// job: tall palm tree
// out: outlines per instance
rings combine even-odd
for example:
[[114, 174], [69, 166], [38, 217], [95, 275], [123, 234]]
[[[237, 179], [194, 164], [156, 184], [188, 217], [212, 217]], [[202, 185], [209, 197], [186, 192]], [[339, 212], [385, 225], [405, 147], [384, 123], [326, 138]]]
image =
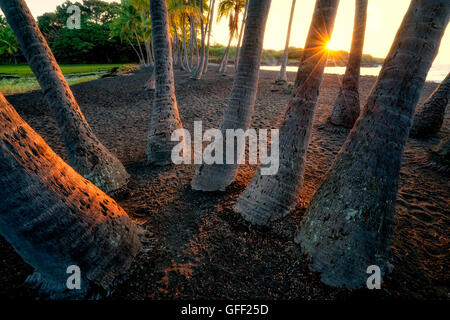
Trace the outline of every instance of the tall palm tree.
[[291, 10], [290, 15], [290, 17], [288, 25], [288, 29], [286, 39], [285, 48], [283, 58], [281, 65], [279, 74], [276, 81], [286, 83], [287, 81], [287, 76], [286, 71], [288, 59], [289, 46], [291, 31], [292, 24], [294, 13], [296, 2], [296, 0], [292, 0]]
[[[303, 180], [306, 153], [310, 140], [313, 120], [324, 69], [327, 60], [328, 52], [326, 46], [331, 36], [338, 6], [340, 0], [317, 0], [315, 9], [305, 47], [305, 55], [297, 73], [304, 80], [298, 88], [296, 93], [288, 105], [279, 133], [279, 144], [280, 152], [278, 173], [271, 175], [262, 175], [260, 167], [249, 185], [240, 196], [234, 208], [245, 220], [258, 225], [266, 225], [286, 215], [296, 206]], [[303, 73], [310, 69], [309, 77], [303, 78]]]
[[408, 137], [415, 106], [429, 69], [436, 55], [450, 17], [450, 4], [445, 0], [412, 0], [409, 8], [398, 31], [381, 71], [362, 112], [327, 174], [312, 199], [295, 240], [301, 244], [302, 251], [308, 254], [311, 260], [311, 268], [321, 273], [322, 281], [331, 286], [344, 286], [351, 289], [366, 286], [367, 276], [366, 271], [369, 265], [377, 265], [384, 274], [387, 268], [390, 241], [394, 225], [394, 213], [402, 154]]
[[[35, 283], [42, 291], [55, 297], [61, 297], [65, 294], [83, 294], [95, 285], [108, 291], [117, 277], [123, 276], [142, 247], [138, 236], [141, 232], [132, 222], [124, 211], [118, 204], [90, 182], [82, 177], [60, 158], [30, 126], [24, 122], [0, 92], [0, 234], [12, 245], [23, 260], [35, 269], [35, 274], [28, 279]], [[77, 265], [81, 271], [81, 289], [68, 292], [66, 285], [67, 277], [66, 270], [71, 265]]]
[[171, 135], [173, 131], [183, 127], [180, 121], [175, 93], [171, 48], [169, 30], [168, 14], [165, 0], [150, 0], [150, 9], [152, 25], [152, 34], [155, 62], [154, 72], [155, 76], [155, 90], [152, 109], [150, 129], [148, 140], [146, 156], [147, 162], [152, 164], [163, 165], [171, 163], [171, 154], [172, 148], [178, 143], [171, 141]]
[[229, 17], [229, 27], [230, 35], [228, 43], [219, 67], [218, 72], [222, 74], [226, 72], [228, 61], [229, 53], [231, 45], [233, 38], [237, 36], [238, 27], [239, 19], [240, 12], [245, 8], [245, 0], [220, 0], [218, 8], [218, 16], [217, 21], [219, 21], [224, 17]]
[[411, 129], [410, 135], [414, 137], [427, 137], [436, 134], [440, 129], [443, 123], [446, 108], [448, 104], [450, 96], [450, 72], [435, 90], [419, 110], [415, 114], [412, 128]]
[[108, 192], [116, 190], [124, 186], [127, 182], [129, 176], [120, 161], [103, 146], [86, 121], [52, 53], [40, 31], [24, 0], [0, 0], [0, 6], [16, 36], [22, 48], [24, 54], [41, 87], [44, 97], [52, 112], [64, 141], [66, 147], [68, 162], [78, 173], [87, 178], [104, 191]]
[[[249, 5], [247, 21], [244, 34], [243, 44], [241, 52], [241, 59], [234, 80], [229, 103], [224, 115], [220, 128], [224, 133], [226, 129], [240, 129], [247, 130], [250, 124], [256, 97], [257, 88], [265, 27], [270, 6], [272, 0], [250, 0]], [[197, 169], [191, 184], [193, 189], [205, 191], [224, 190], [234, 180], [238, 166], [237, 164], [227, 164], [223, 164], [201, 165]], [[226, 159], [226, 152], [224, 152], [224, 159]]]
[[333, 109], [331, 115], [330, 120], [331, 124], [343, 126], [347, 128], [352, 128], [360, 113], [359, 84], [360, 67], [363, 50], [367, 15], [368, 0], [356, 0], [355, 9], [355, 14], [353, 34], [351, 48], [345, 74], [343, 78], [341, 87]]

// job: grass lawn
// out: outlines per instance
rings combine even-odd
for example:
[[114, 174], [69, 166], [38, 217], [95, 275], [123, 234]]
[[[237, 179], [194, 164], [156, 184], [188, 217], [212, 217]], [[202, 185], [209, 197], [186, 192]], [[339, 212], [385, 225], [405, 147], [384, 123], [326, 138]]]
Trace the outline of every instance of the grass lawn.
[[[5, 95], [28, 92], [26, 91], [36, 90], [40, 88], [36, 80], [34, 75], [28, 65], [0, 65], [0, 91]], [[68, 83], [70, 85], [97, 79], [103, 74], [114, 67], [119, 67], [123, 72], [135, 68], [133, 65], [121, 64], [81, 64], [79, 65], [60, 65], [62, 71], [65, 76]], [[18, 78], [2, 78], [2, 76], [9, 76], [20, 77]]]

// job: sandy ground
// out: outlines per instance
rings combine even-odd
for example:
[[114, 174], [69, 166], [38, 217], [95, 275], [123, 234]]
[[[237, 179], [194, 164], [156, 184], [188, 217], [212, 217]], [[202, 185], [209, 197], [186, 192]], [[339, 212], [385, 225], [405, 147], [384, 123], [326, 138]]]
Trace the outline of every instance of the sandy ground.
[[[310, 272], [298, 248], [292, 241], [293, 234], [304, 213], [310, 199], [345, 139], [349, 131], [326, 124], [338, 91], [338, 76], [325, 74], [315, 119], [311, 146], [308, 150], [305, 180], [296, 211], [271, 228], [257, 229], [249, 226], [232, 211], [232, 206], [237, 197], [245, 188], [255, 171], [255, 166], [243, 165], [235, 182], [223, 193], [202, 193], [193, 191], [189, 185], [195, 169], [195, 165], [156, 167], [143, 165], [150, 114], [152, 94], [141, 90], [149, 75], [144, 72], [137, 73], [108, 79], [102, 79], [73, 86], [74, 93], [88, 121], [102, 142], [119, 157], [132, 177], [128, 190], [116, 198], [134, 220], [149, 230], [152, 240], [145, 245], [151, 250], [138, 258], [131, 271], [129, 279], [121, 284], [109, 299], [195, 299], [200, 298], [213, 299], [254, 298], [277, 299], [342, 299], [368, 297], [375, 298], [434, 298], [449, 299], [449, 176], [426, 167], [427, 150], [449, 131], [450, 116], [447, 112], [443, 129], [437, 137], [426, 140], [409, 139], [404, 153], [396, 211], [397, 223], [393, 239], [393, 272], [384, 279], [382, 290], [372, 291], [365, 289], [352, 292], [328, 287], [320, 283], [318, 275]], [[202, 120], [204, 129], [218, 127], [229, 97], [233, 80], [232, 73], [222, 78], [211, 69], [201, 81], [192, 81], [186, 73], [176, 71], [176, 91], [181, 117], [185, 128], [192, 130], [194, 120]], [[7, 97], [24, 119], [64, 158], [65, 152], [55, 124], [39, 91]], [[23, 284], [26, 277], [32, 271], [1, 237], [0, 242], [0, 297], [36, 297], [36, 291]], [[276, 127], [290, 98], [287, 94], [269, 91], [276, 72], [262, 70], [252, 127]], [[364, 102], [375, 80], [375, 77], [362, 77], [360, 93]], [[432, 91], [437, 84], [427, 82], [421, 96], [421, 103]], [[290, 73], [289, 78], [293, 81], [295, 74]]]

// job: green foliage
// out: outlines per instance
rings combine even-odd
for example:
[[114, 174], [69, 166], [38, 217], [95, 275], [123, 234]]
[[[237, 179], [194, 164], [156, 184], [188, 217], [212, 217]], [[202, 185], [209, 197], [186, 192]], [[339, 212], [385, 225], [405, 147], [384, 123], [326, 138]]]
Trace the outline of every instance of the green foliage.
[[11, 28], [7, 23], [4, 17], [0, 16], [0, 63], [7, 63], [16, 62], [16, 56], [19, 51], [20, 47]]

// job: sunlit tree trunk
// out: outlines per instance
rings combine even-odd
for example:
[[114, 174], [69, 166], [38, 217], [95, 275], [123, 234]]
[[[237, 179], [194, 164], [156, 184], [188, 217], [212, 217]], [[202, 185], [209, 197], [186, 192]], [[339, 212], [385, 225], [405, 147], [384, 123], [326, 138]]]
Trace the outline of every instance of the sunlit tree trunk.
[[238, 41], [236, 49], [236, 53], [234, 65], [235, 69], [236, 72], [238, 67], [239, 62], [241, 46], [241, 43], [244, 29], [247, 17], [248, 9], [248, 5], [249, 1], [247, 0], [246, 1], [246, 3], [242, 21], [241, 26], [239, 33]]
[[183, 40], [184, 60], [183, 61], [184, 66], [187, 72], [191, 72], [190, 65], [189, 67], [189, 62], [187, 53], [186, 38], [186, 28], [185, 19], [183, 16], [182, 21], [182, 26], [183, 30], [182, 34]]
[[229, 51], [230, 51], [231, 44], [233, 37], [233, 35], [230, 35], [229, 41], [219, 66], [218, 73], [223, 74], [226, 72], [228, 64]]
[[290, 38], [291, 34], [291, 30], [294, 13], [295, 10], [296, 0], [292, 0], [292, 3], [288, 28], [286, 39], [285, 48], [283, 58], [281, 65], [280, 70], [278, 77], [276, 81], [278, 82], [282, 82], [286, 83], [287, 81], [287, 77], [286, 70], [288, 61], [289, 45]]
[[[271, 0], [250, 0], [249, 5], [248, 16], [245, 30], [241, 55], [241, 60], [236, 74], [234, 80], [229, 103], [220, 127], [223, 133], [227, 129], [240, 129], [247, 130], [250, 124], [256, 97], [259, 74], [259, 69], [261, 58], [265, 28]], [[237, 164], [219, 164], [207, 165], [205, 164], [198, 167], [191, 184], [193, 189], [198, 190], [207, 191], [224, 190], [235, 178], [236, 172], [238, 168]], [[226, 152], [224, 152], [224, 163], [226, 158]], [[226, 144], [225, 133], [224, 135], [224, 145]]]
[[203, 73], [206, 73], [208, 69], [209, 58], [210, 40], [210, 39], [214, 17], [215, 0], [212, 0], [210, 8], [210, 14], [208, 31], [208, 35], [206, 51], [206, 56], [204, 66]]
[[[271, 175], [261, 175], [260, 167], [249, 185], [241, 195], [235, 206], [235, 211], [241, 214], [244, 219], [256, 225], [268, 225], [273, 221], [286, 215], [296, 206], [303, 181], [306, 152], [310, 141], [313, 119], [328, 53], [326, 45], [331, 36], [338, 6], [340, 0], [317, 0], [315, 9], [306, 44], [309, 55], [308, 61], [301, 63], [306, 67], [313, 65], [311, 72], [299, 88], [288, 105], [279, 133], [279, 144], [280, 152], [278, 173]], [[299, 68], [297, 75], [306, 69]]]
[[450, 73], [449, 73], [427, 100], [420, 109], [416, 112], [411, 130], [410, 135], [414, 137], [428, 137], [434, 135], [440, 131], [444, 119], [446, 107], [448, 104], [450, 96]]
[[[324, 44], [330, 40], [334, 24], [334, 17], [338, 1], [330, 0], [316, 0], [316, 5], [314, 10], [313, 19], [308, 34], [302, 58], [296, 75], [295, 86], [297, 89], [301, 87], [310, 74], [317, 68], [317, 61], [321, 61], [323, 54], [317, 55], [318, 50], [320, 52], [324, 50]], [[298, 91], [294, 90], [294, 94]]]
[[412, 0], [376, 82], [361, 114], [336, 158], [333, 165], [313, 197], [295, 239], [301, 246], [303, 252], [309, 255], [311, 268], [321, 273], [322, 281], [329, 285], [354, 289], [366, 286], [368, 266], [377, 265], [383, 274], [387, 271], [390, 241], [394, 225], [394, 212], [403, 150], [408, 137], [415, 106], [417, 102], [427, 74], [436, 55], [450, 15], [450, 6], [447, 0]]
[[171, 135], [173, 131], [182, 127], [178, 112], [177, 103], [175, 93], [171, 49], [169, 38], [169, 28], [166, 4], [165, 0], [150, 0], [150, 7], [152, 26], [152, 34], [155, 59], [155, 66], [154, 70], [155, 76], [155, 93], [153, 101], [150, 129], [147, 147], [147, 162], [152, 164], [163, 165], [171, 163], [171, 150], [178, 143], [171, 141]]
[[44, 98], [51, 110], [63, 139], [66, 147], [68, 163], [79, 173], [90, 180], [105, 192], [110, 192], [125, 186], [129, 177], [125, 169], [118, 159], [106, 149], [98, 139], [86, 121], [52, 53], [40, 31], [26, 4], [23, 0], [0, 0], [0, 6], [5, 15], [19, 42], [26, 58], [41, 87]]
[[352, 128], [360, 113], [359, 85], [360, 67], [364, 44], [366, 22], [367, 18], [367, 14], [368, 0], [356, 0], [354, 25], [352, 43], [345, 74], [343, 78], [340, 90], [330, 117], [330, 122], [335, 125], [343, 126], [347, 128]]
[[[35, 269], [34, 275], [29, 278], [29, 282], [36, 284], [42, 292], [56, 298], [66, 295], [84, 295], [94, 284], [109, 292], [117, 277], [124, 275], [142, 246], [138, 237], [141, 232], [132, 222], [124, 211], [118, 204], [62, 160], [28, 124], [22, 119], [0, 92], [0, 233], [14, 248], [24, 261]], [[66, 285], [69, 274], [65, 272], [70, 265], [79, 266], [81, 273], [81, 290], [68, 291]]]

